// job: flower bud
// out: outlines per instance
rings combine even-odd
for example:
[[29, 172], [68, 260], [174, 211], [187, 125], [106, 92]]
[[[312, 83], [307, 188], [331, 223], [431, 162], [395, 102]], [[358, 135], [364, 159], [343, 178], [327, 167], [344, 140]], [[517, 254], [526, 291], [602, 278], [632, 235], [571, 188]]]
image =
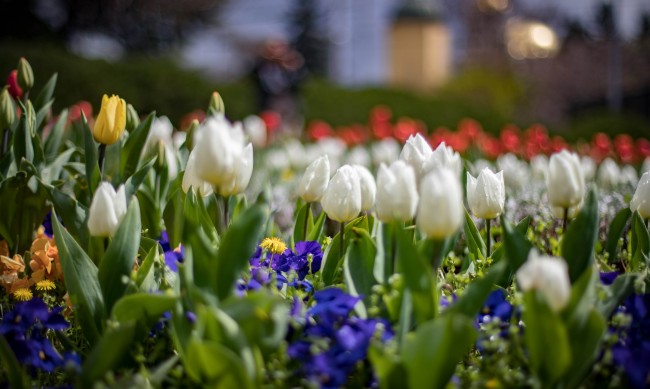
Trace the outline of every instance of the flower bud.
[[126, 129], [130, 132], [134, 131], [139, 125], [140, 123], [140, 119], [138, 114], [134, 107], [130, 104], [127, 104], [126, 113]]
[[196, 193], [203, 197], [213, 194], [213, 187], [208, 183], [200, 179], [196, 174], [196, 154], [193, 150], [189, 156], [183, 176], [182, 183], [182, 189], [186, 194], [189, 190], [191, 186]]
[[307, 202], [315, 202], [320, 200], [328, 185], [330, 176], [330, 167], [328, 155], [323, 155], [310, 164], [305, 171], [301, 179], [298, 189], [298, 193], [301, 198]]
[[330, 181], [321, 199], [321, 204], [328, 217], [333, 220], [340, 222], [346, 222], [351, 220], [358, 216], [361, 211], [361, 194], [360, 181], [356, 171], [351, 165], [344, 165], [338, 169], [333, 177]]
[[596, 164], [592, 157], [586, 156], [582, 156], [580, 159], [581, 168], [585, 181], [591, 181], [594, 179], [596, 172]]
[[244, 192], [248, 185], [249, 184], [253, 169], [253, 147], [251, 143], [248, 143], [242, 150], [240, 157], [235, 160], [233, 179], [228, 182], [223, 184], [218, 187], [219, 194], [223, 196], [232, 196]]
[[614, 160], [610, 158], [606, 158], [601, 164], [598, 170], [598, 182], [601, 187], [610, 189], [616, 187], [619, 183], [621, 176], [621, 171], [618, 165]]
[[28, 61], [23, 57], [21, 57], [18, 63], [17, 70], [17, 81], [21, 88], [28, 91], [33, 87], [34, 83], [34, 76], [33, 71]]
[[621, 170], [620, 183], [627, 185], [634, 186], [638, 183], [639, 179], [636, 168], [631, 165], [625, 165]]
[[360, 180], [362, 202], [361, 207], [361, 211], [366, 211], [370, 210], [373, 206], [375, 202], [376, 189], [376, 185], [375, 180], [371, 172], [365, 167], [361, 165], [352, 165], [356, 170]]
[[549, 169], [546, 181], [548, 199], [551, 206], [565, 208], [569, 208], [578, 204], [582, 201], [585, 193], [585, 182], [579, 159], [576, 154], [568, 152], [567, 150], [562, 150], [561, 152], [553, 154], [550, 159], [549, 165]]
[[423, 170], [426, 172], [430, 172], [435, 169], [443, 167], [451, 170], [459, 178], [462, 168], [462, 161], [459, 154], [450, 147], [445, 144], [445, 142], [441, 142], [438, 146], [431, 154], [429, 158], [425, 161]]
[[371, 147], [371, 153], [373, 161], [376, 165], [380, 165], [383, 163], [387, 165], [391, 164], [399, 158], [400, 152], [400, 146], [398, 142], [393, 138], [385, 138], [377, 142], [374, 142]]
[[197, 119], [193, 119], [187, 129], [186, 132], [185, 144], [187, 149], [190, 151], [192, 151], [194, 147], [195, 142], [194, 141], [194, 135], [196, 131], [200, 128], [200, 124], [198, 120]]
[[542, 154], [538, 154], [531, 159], [530, 164], [532, 173], [534, 177], [541, 180], [545, 180], [549, 164], [548, 158]]
[[645, 172], [639, 181], [635, 192], [630, 203], [630, 208], [633, 212], [636, 211], [645, 219], [650, 218], [650, 172]]
[[383, 222], [402, 221], [409, 221], [414, 217], [418, 201], [418, 196], [416, 178], [413, 168], [402, 160], [394, 161], [388, 168], [385, 164], [380, 165], [377, 177], [376, 210], [378, 218]]
[[6, 86], [0, 92], [0, 131], [10, 128], [13, 124], [16, 119], [16, 113], [12, 99]]
[[467, 173], [467, 199], [469, 207], [473, 214], [478, 217], [484, 219], [492, 219], [497, 217], [504, 211], [505, 197], [505, 189], [503, 171], [501, 171], [496, 174], [486, 167], [480, 173], [476, 179], [471, 174]]
[[102, 99], [101, 109], [96, 119], [93, 132], [94, 139], [98, 142], [107, 145], [113, 144], [119, 139], [126, 127], [126, 102], [117, 95], [112, 95], [110, 98], [105, 94]]
[[225, 105], [223, 100], [220, 94], [216, 91], [214, 91], [211, 96], [207, 113], [209, 117], [210, 116], [218, 113], [223, 114], [225, 114]]
[[464, 221], [463, 198], [461, 186], [455, 171], [443, 167], [435, 169], [424, 177], [420, 184], [420, 199], [418, 207], [417, 220], [417, 226], [427, 238], [439, 239], [443, 239], [452, 235], [458, 230]]
[[540, 255], [533, 248], [530, 252], [527, 260], [516, 273], [517, 280], [522, 291], [538, 290], [541, 293], [549, 306], [554, 312], [560, 312], [568, 303], [570, 298], [571, 288], [567, 264], [562, 258]]
[[93, 236], [107, 237], [113, 235], [116, 231], [120, 222], [124, 217], [127, 211], [125, 188], [121, 184], [116, 192], [111, 184], [107, 182], [102, 182], [97, 189], [94, 196], [89, 210], [88, 225], [89, 232]]
[[402, 150], [399, 158], [409, 164], [413, 169], [418, 179], [424, 174], [425, 164], [432, 154], [431, 147], [421, 134], [418, 134], [410, 136], [407, 141]]
[[243, 124], [244, 130], [249, 139], [252, 143], [254, 147], [261, 148], [266, 146], [267, 138], [267, 131], [265, 122], [258, 116], [254, 115], [250, 115], [243, 119]]
[[529, 180], [529, 176], [528, 165], [524, 162], [518, 159], [514, 154], [509, 153], [499, 157], [497, 160], [497, 165], [500, 170], [504, 172], [503, 175], [505, 181], [505, 185], [510, 189], [514, 191], [520, 191]]
[[22, 89], [18, 83], [17, 76], [18, 70], [12, 70], [8, 76], [6, 82], [8, 86], [8, 90], [10, 94], [14, 99], [18, 100], [22, 99], [23, 93]]

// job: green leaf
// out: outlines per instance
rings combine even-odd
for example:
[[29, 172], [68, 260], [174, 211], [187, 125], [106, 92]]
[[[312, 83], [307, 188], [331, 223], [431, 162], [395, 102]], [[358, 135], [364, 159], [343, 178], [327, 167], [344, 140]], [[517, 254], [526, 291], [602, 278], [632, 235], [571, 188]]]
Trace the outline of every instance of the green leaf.
[[214, 277], [212, 286], [218, 298], [222, 300], [229, 296], [234, 290], [235, 283], [241, 271], [248, 265], [248, 261], [254, 252], [261, 238], [268, 213], [267, 209], [264, 205], [255, 204], [242, 213], [229, 227], [224, 236], [218, 251], [216, 262], [213, 267], [217, 277]]
[[41, 181], [42, 187], [44, 187], [54, 207], [54, 209], [62, 218], [63, 222], [66, 227], [81, 243], [85, 247], [87, 246], [89, 237], [86, 221], [87, 209], [74, 198], [54, 187]]
[[504, 260], [491, 266], [483, 278], [473, 280], [467, 287], [457, 301], [442, 314], [444, 315], [454, 313], [463, 314], [470, 318], [476, 317], [494, 286], [503, 276], [508, 268], [508, 265]]
[[[375, 258], [377, 250], [372, 239], [366, 230], [353, 228], [351, 233], [355, 235], [350, 241], [344, 260], [344, 280], [350, 295], [363, 297], [364, 304], [369, 304], [372, 288], [377, 282], [374, 277], [373, 272]], [[359, 315], [366, 318], [365, 306], [363, 307], [364, 312]]]
[[65, 125], [67, 123], [68, 115], [68, 110], [66, 109], [61, 111], [58, 119], [45, 140], [45, 149], [44, 149], [46, 160], [48, 162], [53, 160], [57, 157], [62, 140], [64, 135]]
[[47, 82], [35, 100], [34, 105], [35, 109], [39, 110], [47, 104], [51, 104], [52, 99], [56, 85], [58, 76], [57, 73], [54, 73]]
[[19, 389], [25, 388], [25, 389], [30, 387], [29, 380], [12, 350], [10, 346], [2, 334], [0, 334], [0, 360], [6, 372], [8, 381], [9, 387]]
[[132, 198], [126, 214], [124, 218], [121, 222], [105, 253], [99, 266], [98, 276], [103, 296], [106, 313], [110, 314], [113, 306], [125, 293], [128, 285], [125, 281], [129, 280], [138, 251], [141, 233], [140, 210], [137, 199]]
[[218, 342], [195, 339], [191, 339], [187, 347], [187, 357], [185, 365], [185, 371], [192, 380], [205, 386], [217, 389], [238, 388], [252, 388], [252, 384], [247, 375], [242, 362], [237, 355], [232, 351]]
[[415, 333], [408, 337], [402, 347], [402, 360], [407, 372], [408, 388], [445, 388], [454, 373], [456, 366], [467, 353], [476, 340], [477, 335], [473, 324], [473, 320], [463, 315], [453, 314], [440, 317], [432, 321], [426, 322], [419, 326]]
[[595, 187], [592, 187], [589, 192], [586, 198], [583, 206], [575, 220], [571, 222], [563, 236], [561, 242], [561, 250], [562, 256], [568, 263], [570, 279], [573, 284], [582, 274], [585, 270], [593, 264], [594, 256], [594, 250], [596, 242], [598, 230], [598, 198]]
[[127, 198], [129, 198], [136, 193], [148, 174], [156, 159], [152, 159], [144, 163], [142, 167], [127, 179], [125, 185], [125, 193]]
[[159, 245], [157, 244], [150, 249], [145, 258], [140, 265], [136, 275], [136, 284], [142, 291], [147, 292], [155, 290], [153, 280], [153, 273], [154, 263], [156, 259], [159, 255]]
[[396, 389], [403, 388], [406, 384], [405, 379], [407, 375], [405, 368], [396, 354], [382, 347], [375, 344], [371, 344], [368, 350], [368, 357], [378, 378], [379, 384], [381, 389]]
[[386, 284], [391, 275], [395, 272], [395, 262], [397, 254], [396, 253], [397, 248], [395, 232], [395, 228], [404, 228], [396, 223], [385, 223], [379, 222], [377, 228], [375, 239], [376, 239], [376, 254], [374, 270], [374, 277], [380, 282]]
[[155, 117], [155, 112], [151, 112], [143, 122], [131, 133], [129, 135], [122, 148], [120, 163], [120, 176], [124, 181], [135, 172], [139, 164], [142, 151], [148, 137], [152, 122]]
[[560, 317], [550, 309], [548, 305], [538, 297], [536, 291], [528, 291], [524, 295], [525, 307], [523, 314], [523, 319], [526, 326], [524, 333], [524, 338], [528, 353], [531, 367], [539, 379], [543, 387], [552, 387], [571, 365], [572, 358], [567, 330]]
[[101, 178], [98, 162], [98, 151], [96, 142], [94, 141], [92, 132], [88, 125], [87, 121], [84, 115], [82, 113], [81, 130], [83, 134], [85, 159], [86, 177], [88, 188], [89, 199], [91, 199]]
[[217, 254], [217, 247], [219, 240], [215, 238], [216, 234], [216, 230], [210, 219], [205, 217], [205, 209], [202, 200], [198, 198], [193, 190], [189, 190], [185, 198], [184, 211], [185, 221], [183, 229], [183, 240], [186, 250], [185, 256], [192, 264], [193, 275], [195, 284], [201, 288], [213, 288], [213, 283], [215, 279], [216, 269], [216, 265], [215, 261]]
[[160, 318], [164, 312], [172, 310], [179, 298], [172, 295], [141, 293], [140, 293], [125, 296], [116, 302], [112, 311], [112, 318], [121, 324], [125, 324], [131, 321], [139, 324], [143, 324], [145, 328], [151, 328]]
[[617, 255], [619, 239], [623, 233], [626, 224], [632, 214], [631, 210], [627, 207], [620, 210], [616, 215], [610, 224], [609, 227], [605, 248], [605, 252], [609, 253], [608, 260], [609, 263], [615, 263], [620, 261]]
[[[530, 215], [525, 217], [515, 226], [515, 230], [519, 232], [521, 236], [525, 237], [527, 233], [528, 228], [530, 224], [531, 219]], [[493, 262], [497, 262], [501, 260], [505, 254], [505, 245], [501, 244], [493, 250], [492, 256]]]
[[38, 134], [42, 136], [42, 130], [45, 126], [42, 126], [43, 122], [51, 111], [51, 107], [54, 101], [55, 100], [51, 100], [46, 103], [43, 107], [35, 109], [36, 113], [35, 114], [35, 124], [34, 128], [39, 129]]
[[293, 247], [298, 241], [305, 241], [311, 227], [313, 223], [313, 218], [311, 210], [311, 203], [307, 203], [300, 207], [296, 215], [294, 223], [294, 228], [292, 236]]
[[[338, 232], [324, 251], [321, 269], [321, 277], [326, 286], [333, 285], [336, 276], [341, 270], [341, 263], [342, 259], [341, 252], [341, 236]], [[347, 223], [344, 228], [345, 240], [346, 245], [351, 237], [349, 232], [354, 227], [359, 227], [367, 229], [367, 219], [365, 216], [361, 216]]]
[[314, 223], [312, 228], [309, 232], [308, 236], [306, 240], [309, 241], [321, 241], [323, 231], [324, 223], [325, 225], [326, 216], [325, 212], [321, 212], [321, 213], [318, 217]]
[[603, 300], [598, 300], [597, 307], [602, 316], [609, 319], [615, 309], [629, 296], [635, 291], [634, 283], [638, 275], [631, 273], [627, 273], [618, 276], [612, 284], [608, 288], [607, 286], [608, 296]]
[[395, 230], [397, 241], [397, 263], [404, 277], [405, 286], [411, 291], [412, 295], [414, 312], [417, 323], [422, 323], [435, 317], [437, 310], [437, 305], [438, 301], [435, 283], [436, 283], [435, 275], [432, 275], [432, 268], [420, 254], [414, 244], [412, 235], [405, 228], [396, 228]]
[[86, 360], [83, 365], [81, 379], [83, 387], [92, 387], [95, 382], [103, 378], [106, 373], [124, 365], [130, 357], [130, 353], [135, 335], [135, 321], [110, 328], [101, 338]]
[[20, 166], [21, 161], [23, 158], [30, 162], [34, 162], [34, 148], [32, 142], [35, 115], [34, 108], [29, 100], [26, 107], [22, 106], [25, 112], [22, 116], [19, 124], [14, 135], [13, 144], [14, 161], [17, 166]]
[[632, 271], [639, 271], [645, 263], [647, 258], [650, 256], [650, 235], [643, 219], [636, 210], [632, 217], [632, 223], [631, 250], [632, 254], [631, 265]]
[[467, 210], [465, 208], [465, 221], [464, 228], [465, 234], [467, 238], [469, 251], [476, 259], [481, 258], [485, 258], [487, 249], [481, 235]]
[[51, 163], [41, 170], [40, 176], [42, 180], [46, 183], [50, 184], [54, 181], [59, 179], [64, 168], [65, 164], [67, 164], [71, 157], [76, 151], [74, 148], [70, 148], [59, 154]]
[[564, 388], [578, 388], [583, 382], [585, 377], [592, 368], [600, 352], [600, 347], [606, 328], [606, 321], [595, 309], [591, 309], [583, 320], [573, 320], [568, 325], [568, 329], [572, 358], [571, 364], [567, 371], [566, 376], [561, 380], [565, 382]]
[[502, 216], [501, 219], [501, 223], [503, 230], [503, 238], [504, 242], [502, 247], [508, 263], [508, 268], [505, 273], [504, 276], [497, 284], [502, 287], [507, 288], [510, 284], [517, 270], [525, 263], [532, 248], [532, 244], [527, 240], [523, 232], [515, 228]]
[[98, 341], [104, 325], [104, 304], [101, 289], [97, 275], [97, 267], [72, 237], [59, 223], [56, 213], [53, 211], [52, 222], [66, 287], [77, 316], [81, 325], [82, 332], [91, 345]]

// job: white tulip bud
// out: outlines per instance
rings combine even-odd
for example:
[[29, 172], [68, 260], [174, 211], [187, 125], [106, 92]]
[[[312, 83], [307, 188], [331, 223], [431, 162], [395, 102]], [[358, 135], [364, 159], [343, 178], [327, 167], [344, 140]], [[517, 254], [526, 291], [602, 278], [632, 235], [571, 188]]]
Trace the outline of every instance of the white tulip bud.
[[346, 157], [347, 163], [351, 165], [361, 165], [365, 167], [369, 167], [371, 163], [371, 159], [369, 154], [365, 147], [361, 146], [356, 146], [350, 150]]
[[533, 176], [538, 179], [542, 180], [546, 179], [547, 172], [549, 164], [548, 158], [542, 154], [538, 154], [531, 159], [530, 164]]
[[636, 168], [634, 166], [630, 165], [625, 165], [621, 170], [621, 175], [620, 182], [623, 184], [627, 184], [633, 186], [634, 186], [638, 183], [639, 179]]
[[533, 248], [530, 252], [527, 260], [516, 273], [517, 280], [522, 291], [538, 290], [543, 296], [550, 308], [555, 312], [561, 311], [568, 303], [570, 298], [571, 288], [567, 264], [562, 258], [540, 255]]
[[582, 156], [580, 159], [581, 170], [582, 170], [585, 181], [592, 181], [595, 176], [597, 167], [595, 162], [592, 157], [586, 156]]
[[187, 162], [185, 171], [183, 176], [182, 185], [182, 189], [186, 194], [189, 190], [191, 186], [196, 193], [203, 197], [213, 194], [213, 188], [211, 184], [207, 182], [202, 180], [197, 176], [196, 171], [196, 153], [194, 149], [190, 154]]
[[467, 198], [469, 207], [473, 214], [478, 217], [484, 219], [492, 219], [497, 217], [504, 211], [505, 197], [505, 185], [504, 183], [503, 170], [495, 174], [488, 168], [484, 168], [480, 173], [476, 179], [471, 174], [467, 173]]
[[323, 155], [310, 164], [307, 168], [301, 179], [298, 189], [298, 193], [301, 198], [307, 202], [315, 202], [320, 200], [328, 185], [330, 177], [330, 167], [328, 155]]
[[418, 196], [416, 178], [413, 168], [404, 161], [399, 160], [394, 162], [388, 168], [385, 164], [380, 165], [377, 177], [376, 210], [378, 218], [383, 222], [402, 221], [409, 221], [414, 217], [418, 201]]
[[505, 185], [512, 190], [519, 191], [524, 186], [529, 179], [528, 165], [517, 158], [514, 154], [509, 153], [499, 157], [497, 160], [497, 167], [504, 172]]
[[644, 173], [650, 171], [650, 157], [646, 157], [642, 165], [641, 172]]
[[424, 169], [425, 174], [439, 168], [446, 168], [450, 170], [459, 178], [462, 168], [462, 161], [460, 155], [450, 147], [446, 146], [445, 142], [441, 142], [424, 163]]
[[606, 188], [611, 188], [616, 187], [619, 183], [621, 171], [618, 165], [615, 161], [610, 158], [606, 158], [601, 164], [598, 170], [598, 182], [601, 187]]
[[255, 148], [260, 148], [266, 146], [267, 138], [267, 131], [265, 122], [258, 116], [254, 115], [250, 115], [243, 119], [243, 123], [244, 131]]
[[323, 209], [330, 219], [340, 222], [346, 222], [351, 220], [358, 216], [361, 211], [361, 192], [359, 176], [354, 168], [349, 165], [344, 165], [338, 169], [333, 177], [330, 181], [322, 197], [321, 202]]
[[193, 150], [196, 154], [196, 172], [198, 177], [214, 186], [227, 184], [232, 180], [235, 173], [235, 160], [240, 157], [243, 146], [239, 144], [230, 136], [235, 134], [235, 131], [231, 132], [230, 124], [223, 117], [215, 116], [208, 119], [196, 134], [200, 140], [195, 146]]
[[582, 201], [585, 193], [585, 182], [580, 163], [577, 155], [566, 150], [562, 150], [561, 152], [553, 154], [550, 159], [548, 175], [546, 180], [547, 188], [547, 194], [550, 205], [563, 208], [569, 208], [578, 204]]
[[109, 182], [102, 182], [98, 187], [93, 198], [89, 211], [88, 224], [89, 231], [92, 236], [107, 237], [112, 236], [116, 231], [119, 224], [126, 214], [127, 208], [125, 190], [124, 186], [120, 185], [117, 192]]
[[643, 174], [638, 184], [635, 192], [630, 203], [630, 209], [633, 211], [638, 211], [641, 216], [645, 219], [650, 218], [650, 171]]
[[427, 174], [422, 180], [420, 184], [420, 199], [417, 214], [417, 225], [424, 235], [428, 238], [439, 239], [443, 239], [454, 234], [462, 224], [464, 220], [463, 197], [461, 186], [456, 173], [449, 169], [445, 168], [438, 168]]
[[361, 195], [362, 201], [361, 210], [366, 211], [370, 210], [373, 206], [375, 202], [376, 190], [376, 185], [375, 180], [372, 174], [366, 167], [359, 165], [352, 165], [356, 170], [360, 180]]
[[400, 160], [402, 160], [409, 164], [413, 169], [418, 179], [424, 174], [425, 164], [432, 154], [432, 150], [428, 142], [424, 138], [423, 136], [418, 133], [409, 137], [400, 154]]
[[242, 151], [240, 157], [235, 160], [234, 169], [234, 174], [232, 180], [219, 186], [218, 189], [220, 195], [225, 196], [232, 196], [244, 192], [250, 181], [253, 169], [253, 147], [250, 142]]
[[371, 152], [373, 161], [375, 165], [379, 165], [383, 163], [389, 165], [398, 159], [400, 154], [400, 146], [398, 142], [393, 138], [386, 138], [374, 143], [371, 147]]

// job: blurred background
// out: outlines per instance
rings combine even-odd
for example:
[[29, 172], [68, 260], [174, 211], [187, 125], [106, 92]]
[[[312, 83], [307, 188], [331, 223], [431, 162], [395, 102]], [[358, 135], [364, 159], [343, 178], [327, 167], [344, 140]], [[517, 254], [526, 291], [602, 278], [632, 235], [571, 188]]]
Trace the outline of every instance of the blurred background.
[[182, 0], [0, 0], [0, 77], [6, 77], [23, 55], [35, 70], [37, 89], [56, 71], [59, 77], [55, 110], [86, 100], [97, 108], [103, 93], [118, 93], [143, 114], [152, 110], [168, 116], [178, 128], [189, 113], [204, 109], [213, 90], [218, 90], [226, 102], [227, 116], [234, 120], [272, 108], [299, 126], [318, 119], [336, 126], [367, 122], [372, 109], [379, 104], [390, 108], [394, 117], [408, 116], [420, 121], [429, 128], [455, 128], [463, 118], [474, 118], [488, 131], [497, 132], [510, 123], [523, 127], [538, 122], [568, 139], [589, 138], [594, 132], [628, 133], [637, 138], [650, 135], [650, 0]]

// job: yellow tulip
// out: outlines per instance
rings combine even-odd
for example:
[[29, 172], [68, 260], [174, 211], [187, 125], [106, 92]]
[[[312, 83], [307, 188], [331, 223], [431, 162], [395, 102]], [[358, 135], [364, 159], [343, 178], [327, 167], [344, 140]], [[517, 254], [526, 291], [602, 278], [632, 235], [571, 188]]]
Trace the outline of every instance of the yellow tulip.
[[125, 128], [126, 124], [126, 102], [117, 95], [112, 95], [110, 98], [105, 94], [102, 99], [102, 104], [94, 126], [93, 133], [94, 139], [98, 142], [107, 145], [113, 144], [119, 139]]

